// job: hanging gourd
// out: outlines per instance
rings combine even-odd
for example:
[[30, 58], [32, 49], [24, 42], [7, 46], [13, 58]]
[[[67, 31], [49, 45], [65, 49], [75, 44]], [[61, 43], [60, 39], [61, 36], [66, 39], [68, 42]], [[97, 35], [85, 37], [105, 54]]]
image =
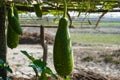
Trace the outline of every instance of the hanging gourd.
[[18, 12], [17, 8], [15, 7], [13, 2], [10, 2], [10, 7], [9, 5], [7, 13], [8, 21], [7, 34], [7, 46], [12, 49], [17, 47], [19, 43], [19, 34], [20, 36], [23, 32], [22, 31], [21, 25], [20, 27]]
[[16, 33], [12, 28], [10, 24], [8, 24], [7, 35], [7, 46], [12, 49], [17, 47], [19, 43], [19, 35], [17, 34]]
[[41, 18], [42, 16], [42, 3], [37, 2], [33, 2], [34, 10], [37, 17]]
[[65, 77], [67, 76], [72, 72], [73, 68], [73, 54], [70, 35], [69, 29], [69, 25], [68, 27], [69, 22], [66, 16], [67, 8], [66, 0], [64, 0], [64, 12], [63, 16], [59, 21], [59, 23], [57, 31], [55, 38], [54, 46], [53, 51], [53, 57], [54, 65], [55, 69], [59, 76], [60, 75], [61, 77]]
[[22, 29], [20, 25], [18, 14], [17, 9], [14, 5], [10, 5], [8, 8], [8, 16], [7, 14], [8, 18], [8, 21], [12, 28], [17, 34], [21, 35], [23, 33]]

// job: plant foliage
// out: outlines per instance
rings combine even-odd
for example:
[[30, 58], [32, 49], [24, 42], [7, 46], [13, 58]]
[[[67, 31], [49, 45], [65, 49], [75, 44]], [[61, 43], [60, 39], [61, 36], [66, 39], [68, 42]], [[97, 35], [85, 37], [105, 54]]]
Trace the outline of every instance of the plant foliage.
[[[21, 51], [30, 61], [31, 59], [31, 62], [29, 66], [30, 68], [31, 66], [36, 74], [36, 79], [39, 80], [39, 79], [42, 80], [49, 80], [47, 75], [49, 75], [54, 78], [57, 79], [57, 77], [52, 71], [49, 67], [48, 68], [46, 63], [47, 62], [45, 62], [40, 59], [35, 59], [33, 56], [29, 55], [30, 54], [25, 51]], [[40, 76], [39, 74], [40, 72]]]

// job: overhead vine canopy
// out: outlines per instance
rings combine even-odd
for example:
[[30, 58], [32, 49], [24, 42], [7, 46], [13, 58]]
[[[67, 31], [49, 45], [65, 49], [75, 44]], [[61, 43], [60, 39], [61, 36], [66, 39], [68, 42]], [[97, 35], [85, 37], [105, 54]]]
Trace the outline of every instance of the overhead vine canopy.
[[[68, 11], [72, 11], [85, 12], [120, 12], [120, 0], [67, 0]], [[56, 10], [64, 10], [62, 9], [63, 7], [63, 0], [12, 0], [17, 4], [22, 4], [24, 5], [24, 7], [32, 7], [30, 6], [32, 3], [33, 1], [37, 1], [37, 2], [42, 4], [43, 10], [43, 11]], [[26, 9], [27, 11], [27, 8], [25, 8], [24, 9], [22, 5], [20, 9], [20, 10], [24, 10]], [[28, 4], [30, 5], [29, 6], [27, 5], [25, 5], [23, 4]]]
[[[68, 12], [72, 11], [74, 11], [78, 12], [78, 17], [82, 12], [89, 13], [93, 13], [102, 12], [101, 16], [99, 16], [99, 18], [97, 22], [95, 27], [97, 27], [98, 24], [103, 16], [108, 12], [120, 12], [120, 0], [66, 0], [67, 2], [67, 10]], [[58, 14], [59, 11], [59, 14], [63, 13], [64, 3], [63, 5], [63, 0], [12, 0], [15, 4], [15, 6], [19, 9], [17, 10], [24, 11], [34, 12], [33, 2], [36, 1], [36, 2], [41, 4], [42, 8], [42, 13], [45, 14], [50, 13], [55, 15]], [[7, 6], [9, 6], [8, 1], [12, 1], [10, 0], [0, 0], [0, 4], [1, 2], [5, 2]], [[70, 14], [69, 16], [69, 12], [68, 15], [71, 25], [70, 23], [71, 26], [72, 24], [72, 20]]]
[[[120, 0], [66, 0], [67, 2], [67, 7], [68, 11], [67, 9], [68, 12], [72, 11], [74, 11], [78, 12], [78, 17], [82, 12], [89, 13], [93, 13], [102, 12], [101, 16], [99, 16], [99, 18], [96, 24], [96, 28], [98, 24], [103, 16], [108, 12], [120, 12]], [[35, 12], [34, 11], [33, 2], [35, 1], [40, 4], [41, 4], [42, 8], [42, 13], [45, 14], [50, 13], [54, 15], [57, 15], [63, 13], [64, 7], [63, 0], [12, 0], [15, 4], [18, 9], [18, 10], [23, 11]], [[12, 1], [10, 0], [0, 0], [0, 4], [1, 2], [5, 2], [7, 6], [9, 6], [8, 1]], [[72, 25], [72, 20], [70, 14], [69, 16], [69, 12], [68, 15], [70, 21], [70, 25]]]

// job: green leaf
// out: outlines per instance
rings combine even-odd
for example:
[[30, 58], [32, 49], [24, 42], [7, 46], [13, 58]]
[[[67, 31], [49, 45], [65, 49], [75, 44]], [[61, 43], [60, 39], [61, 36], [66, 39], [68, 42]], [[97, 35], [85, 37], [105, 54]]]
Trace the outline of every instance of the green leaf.
[[0, 64], [4, 64], [4, 62], [1, 58], [0, 60]]
[[10, 68], [8, 64], [4, 64], [4, 67], [8, 72], [13, 73], [12, 69]]
[[33, 62], [35, 60], [33, 56], [30, 56], [26, 51], [22, 51], [21, 49], [21, 52], [26, 56]]
[[57, 79], [57, 77], [52, 71], [49, 67], [46, 67], [44, 71], [46, 73], [50, 75], [54, 78]]
[[4, 65], [0, 64], [0, 68], [1, 67]]
[[39, 66], [39, 67], [43, 66], [41, 67], [46, 67], [46, 63], [40, 60], [41, 59], [37, 59], [33, 61], [34, 64]]
[[49, 80], [47, 76], [44, 71], [41, 73], [40, 80]]
[[0, 67], [4, 68], [6, 70], [11, 73], [12, 73], [12, 69], [10, 68], [8, 64], [6, 64], [1, 58], [0, 61]]
[[28, 66], [31, 67], [34, 69], [37, 69], [37, 71], [42, 72], [43, 71], [45, 67], [41, 66], [41, 67], [32, 63]]
[[52, 70], [50, 68], [46, 67], [46, 69], [44, 71], [45, 73], [52, 74]]
[[38, 59], [37, 59], [33, 61], [34, 62], [29, 65], [29, 66], [33, 68], [35, 68], [40, 72], [41, 72], [45, 69], [46, 65], [46, 63]]
[[0, 60], [0, 67], [3, 67], [4, 66], [4, 62], [1, 58]]

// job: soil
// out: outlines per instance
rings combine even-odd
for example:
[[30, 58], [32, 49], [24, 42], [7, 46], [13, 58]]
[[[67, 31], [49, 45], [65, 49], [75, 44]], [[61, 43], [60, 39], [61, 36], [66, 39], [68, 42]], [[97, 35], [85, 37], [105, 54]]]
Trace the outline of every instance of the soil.
[[[71, 75], [70, 76], [71, 80], [120, 80], [120, 64], [114, 65], [116, 64], [106, 63], [103, 59], [102, 61], [101, 55], [105, 54], [109, 54], [109, 53], [113, 54], [120, 53], [120, 47], [118, 46], [97, 46], [79, 45], [73, 44], [74, 60], [74, 65], [75, 63], [74, 69]], [[21, 36], [20, 37], [20, 44], [16, 49], [12, 50], [8, 48], [8, 62], [10, 65], [14, 73], [8, 75], [10, 76], [12, 80], [35, 80], [34, 74], [33, 70], [29, 67], [28, 66], [30, 62], [24, 55], [20, 53], [20, 50], [25, 50], [30, 53], [30, 54], [36, 58], [42, 58], [42, 54], [43, 52], [42, 48], [39, 44], [41, 43], [39, 36], [41, 35], [37, 33], [25, 33]], [[46, 42], [48, 45], [48, 61], [47, 59], [48, 67], [49, 67], [55, 72], [52, 59], [52, 53], [54, 37], [52, 35], [45, 33], [45, 38]], [[80, 60], [87, 56], [92, 56], [96, 59], [100, 58], [101, 60], [100, 62], [92, 61], [82, 61]], [[50, 77], [49, 76], [49, 80], [55, 80]], [[115, 56], [118, 58], [120, 58], [120, 56]], [[58, 80], [62, 80], [60, 77]]]
[[[97, 74], [93, 72], [81, 70], [81, 72], [79, 73], [74, 73], [70, 75], [71, 80], [120, 80], [119, 78], [115, 78], [107, 76], [101, 75], [102, 74]], [[9, 77], [13, 80], [36, 80], [36, 78], [35, 77], [29, 78], [31, 79], [21, 77], [17, 78], [14, 76]], [[53, 77], [49, 77], [48, 76], [49, 80], [56, 80], [52, 78]], [[62, 80], [62, 78], [58, 77], [58, 80]]]
[[[41, 42], [40, 38], [40, 34], [33, 32], [35, 33], [31, 33], [25, 32], [25, 34], [24, 32], [22, 36], [20, 36], [19, 43], [22, 44], [40, 44]], [[45, 33], [45, 40], [47, 43], [48, 44], [53, 44], [53, 43], [54, 39], [53, 41], [53, 36], [52, 36], [49, 34]]]

